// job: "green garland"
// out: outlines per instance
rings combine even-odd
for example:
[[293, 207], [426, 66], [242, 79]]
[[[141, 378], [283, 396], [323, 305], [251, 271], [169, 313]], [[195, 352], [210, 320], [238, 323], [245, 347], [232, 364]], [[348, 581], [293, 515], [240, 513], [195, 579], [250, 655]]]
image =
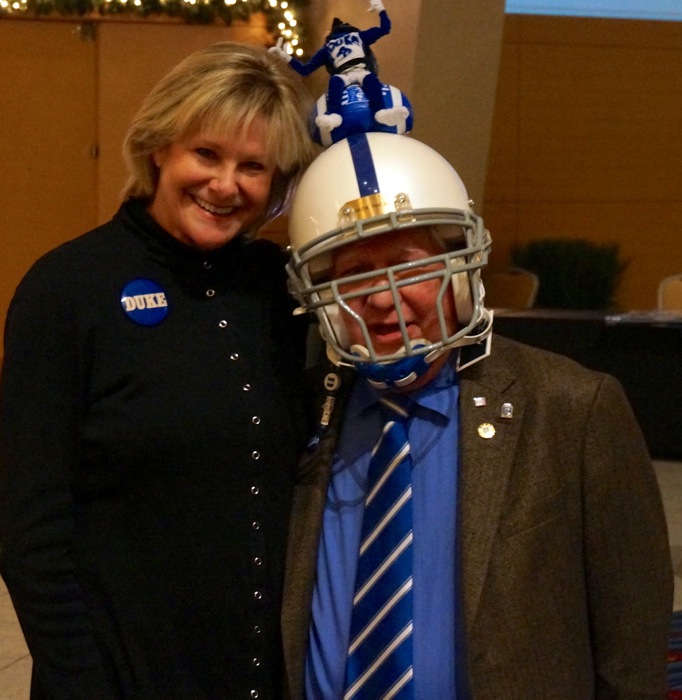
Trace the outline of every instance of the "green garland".
[[[58, 14], [64, 16], [74, 15], [85, 16], [95, 13], [105, 16], [110, 15], [135, 15], [141, 17], [148, 17], [154, 15], [164, 15], [181, 18], [187, 22], [209, 24], [219, 19], [229, 25], [236, 20], [247, 21], [253, 13], [263, 12], [268, 21], [268, 29], [272, 30], [282, 21], [283, 9], [279, 0], [274, 7], [269, 0], [239, 0], [234, 4], [226, 4], [226, 0], [197, 0], [193, 3], [183, 0], [140, 0], [136, 4], [135, 0], [112, 0], [108, 2], [104, 0], [8, 0], [4, 2], [0, 1], [0, 18], [4, 15], [28, 15], [36, 17]], [[294, 13], [308, 4], [310, 0], [288, 0], [288, 7]], [[301, 29], [298, 25], [295, 34], [301, 36]]]

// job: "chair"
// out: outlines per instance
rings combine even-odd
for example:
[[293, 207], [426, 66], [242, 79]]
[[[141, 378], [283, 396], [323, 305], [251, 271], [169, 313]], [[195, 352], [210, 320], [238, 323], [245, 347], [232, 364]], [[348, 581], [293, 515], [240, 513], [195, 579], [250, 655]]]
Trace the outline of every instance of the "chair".
[[488, 271], [484, 277], [485, 296], [486, 306], [493, 308], [528, 309], [534, 306], [539, 286], [539, 280], [536, 274], [522, 268], [511, 267], [504, 270], [494, 271]]
[[661, 280], [658, 287], [657, 308], [660, 310], [677, 310], [682, 311], [682, 274], [678, 274], [666, 277]]

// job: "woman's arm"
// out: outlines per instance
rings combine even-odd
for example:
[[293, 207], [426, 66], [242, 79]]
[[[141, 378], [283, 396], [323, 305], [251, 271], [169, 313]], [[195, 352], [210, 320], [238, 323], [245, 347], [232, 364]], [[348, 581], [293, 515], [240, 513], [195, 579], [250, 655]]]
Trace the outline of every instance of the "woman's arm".
[[74, 564], [74, 508], [71, 482], [79, 459], [79, 423], [82, 407], [82, 349], [79, 344], [77, 299], [71, 299], [65, 291], [70, 281], [50, 272], [49, 266], [38, 263], [21, 284], [10, 307], [6, 328], [4, 365], [0, 387], [0, 426], [3, 484], [0, 512], [2, 517], [0, 566], [34, 662], [34, 676], [50, 697], [89, 700], [115, 697], [106, 679]]

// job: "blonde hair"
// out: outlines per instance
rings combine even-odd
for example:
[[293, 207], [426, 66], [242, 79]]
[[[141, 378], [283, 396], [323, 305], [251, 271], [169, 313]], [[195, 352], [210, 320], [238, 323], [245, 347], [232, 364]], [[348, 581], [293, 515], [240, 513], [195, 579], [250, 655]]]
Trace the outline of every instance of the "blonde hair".
[[181, 138], [205, 130], [218, 130], [238, 138], [247, 130], [255, 117], [262, 116], [267, 121], [266, 148], [274, 157], [276, 168], [267, 208], [260, 225], [275, 217], [283, 210], [298, 179], [314, 155], [314, 146], [308, 131], [308, 118], [311, 100], [299, 77], [285, 62], [262, 47], [230, 42], [220, 42], [193, 53], [174, 67], [148, 94], [130, 125], [124, 141], [123, 153], [129, 172], [129, 178], [123, 192], [124, 197], [152, 198], [157, 188], [159, 171], [151, 154]]

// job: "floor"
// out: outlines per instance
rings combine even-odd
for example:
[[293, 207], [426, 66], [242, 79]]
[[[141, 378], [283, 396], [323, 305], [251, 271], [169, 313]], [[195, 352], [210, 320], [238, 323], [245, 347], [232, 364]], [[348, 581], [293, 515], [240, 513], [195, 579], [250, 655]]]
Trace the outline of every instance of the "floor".
[[0, 700], [29, 700], [29, 685], [31, 670], [31, 660], [17, 621], [4, 583], [0, 577]]
[[[0, 580], [0, 700], [28, 700], [31, 663], [30, 656], [19, 627], [4, 583]], [[671, 552], [675, 573], [675, 587], [674, 610], [682, 609], [682, 462], [654, 462], [662, 492], [669, 528]]]

